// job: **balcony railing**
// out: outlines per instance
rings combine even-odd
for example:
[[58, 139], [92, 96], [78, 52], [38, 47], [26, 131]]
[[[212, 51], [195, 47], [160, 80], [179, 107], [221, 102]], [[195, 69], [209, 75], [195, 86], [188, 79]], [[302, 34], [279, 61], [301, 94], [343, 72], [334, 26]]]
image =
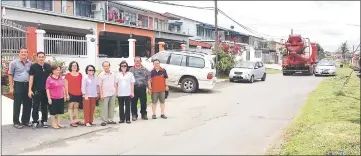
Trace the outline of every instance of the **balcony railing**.
[[[182, 32], [181, 28], [178, 28], [177, 31], [169, 31], [169, 26], [167, 18], [159, 14], [154, 13], [144, 10], [134, 8], [127, 6], [122, 5], [114, 2], [98, 1], [92, 1], [88, 0], [80, 1], [59, 1], [51, 0], [47, 1], [37, 0], [28, 0], [18, 1], [4, 0], [0, 3], [7, 6], [21, 7], [25, 9], [36, 9], [36, 11], [41, 11], [41, 12], [54, 14], [54, 13], [66, 16], [71, 16], [109, 22], [149, 29], [181, 34]], [[97, 9], [94, 9], [92, 5], [98, 2]], [[106, 2], [108, 5], [107, 7]]]

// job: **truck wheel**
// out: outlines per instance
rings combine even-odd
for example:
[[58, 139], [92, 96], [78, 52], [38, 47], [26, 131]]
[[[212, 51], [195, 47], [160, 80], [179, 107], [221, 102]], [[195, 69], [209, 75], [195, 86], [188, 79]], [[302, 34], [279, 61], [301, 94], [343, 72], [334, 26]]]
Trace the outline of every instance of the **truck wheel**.
[[181, 83], [181, 88], [183, 92], [188, 93], [192, 93], [196, 92], [197, 88], [198, 88], [196, 80], [192, 79], [194, 78], [186, 77], [188, 78], [184, 78]]
[[230, 82], [234, 82], [234, 79], [229, 79]]
[[265, 81], [266, 79], [266, 73], [264, 73], [261, 79], [261, 81]]

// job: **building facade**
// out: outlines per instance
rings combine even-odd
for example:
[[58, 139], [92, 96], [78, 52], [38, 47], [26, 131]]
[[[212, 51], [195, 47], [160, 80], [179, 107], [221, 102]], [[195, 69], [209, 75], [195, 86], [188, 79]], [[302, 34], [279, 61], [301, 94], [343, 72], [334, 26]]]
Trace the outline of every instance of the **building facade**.
[[[171, 44], [165, 48], [179, 48], [181, 44], [188, 45], [188, 39], [189, 35], [168, 31], [168, 20], [172, 19], [159, 13], [129, 5], [120, 2], [108, 1], [72, 0], [50, 0], [46, 1], [34, 0], [30, 0], [16, 1], [6, 0], [2, 2], [2, 7], [5, 8], [3, 18], [10, 20], [27, 27], [33, 27], [46, 32], [45, 39], [49, 36], [54, 37], [51, 41], [45, 41], [45, 45], [44, 52], [49, 55], [62, 55], [72, 56], [75, 58], [80, 58], [79, 56], [87, 54], [79, 54], [79, 51], [86, 51], [84, 47], [85, 36], [91, 34], [96, 36], [96, 53], [99, 57], [98, 64], [104, 58], [130, 58], [131, 61], [134, 56], [149, 57], [155, 53], [159, 46], [158, 42], [162, 43], [167, 42], [171, 39]], [[73, 40], [65, 43], [57, 41], [54, 38], [58, 38], [62, 40]], [[73, 47], [67, 49], [63, 47]]]

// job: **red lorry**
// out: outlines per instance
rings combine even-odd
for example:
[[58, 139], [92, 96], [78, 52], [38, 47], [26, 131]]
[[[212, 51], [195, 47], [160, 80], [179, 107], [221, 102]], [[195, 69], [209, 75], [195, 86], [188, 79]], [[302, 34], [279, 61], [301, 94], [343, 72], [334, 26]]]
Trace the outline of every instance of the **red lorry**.
[[307, 38], [302, 38], [301, 35], [289, 35], [289, 37], [285, 44], [286, 50], [285, 54], [283, 56], [282, 65], [282, 69], [283, 75], [292, 75], [295, 73], [300, 73], [308, 75], [313, 75], [316, 62], [317, 52], [316, 43], [310, 42], [311, 41]]

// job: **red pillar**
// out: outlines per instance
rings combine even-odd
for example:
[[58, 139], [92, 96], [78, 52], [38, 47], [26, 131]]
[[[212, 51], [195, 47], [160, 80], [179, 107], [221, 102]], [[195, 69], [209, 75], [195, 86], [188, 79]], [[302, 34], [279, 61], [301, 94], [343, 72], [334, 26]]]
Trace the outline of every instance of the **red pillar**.
[[150, 56], [149, 57], [153, 56], [155, 53], [155, 39], [153, 36], [151, 39], [151, 47]]
[[28, 57], [31, 61], [33, 59], [33, 55], [34, 57], [37, 53], [37, 39], [36, 34], [35, 30], [36, 32], [36, 27], [26, 27], [27, 38], [26, 39], [26, 43], [28, 51]]

